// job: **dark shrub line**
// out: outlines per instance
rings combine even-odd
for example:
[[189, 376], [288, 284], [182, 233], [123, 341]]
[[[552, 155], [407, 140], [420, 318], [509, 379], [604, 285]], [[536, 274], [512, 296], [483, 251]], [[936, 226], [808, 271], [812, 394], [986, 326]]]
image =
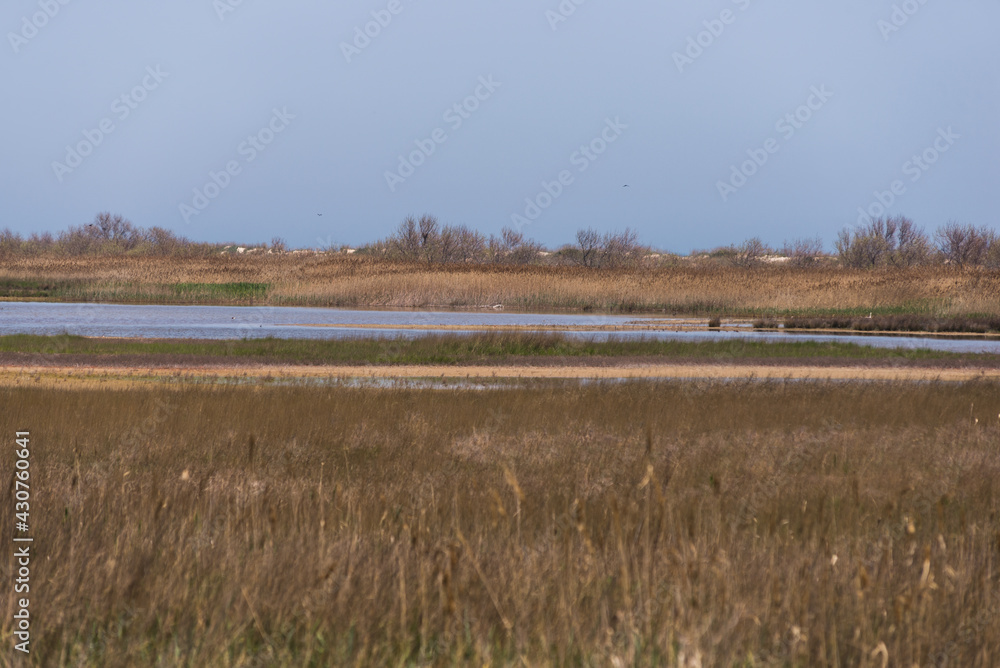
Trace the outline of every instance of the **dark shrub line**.
[[[488, 236], [466, 225], [441, 225], [434, 216], [424, 215], [418, 219], [408, 216], [390, 236], [352, 249], [330, 243], [318, 251], [333, 253], [349, 253], [402, 261], [441, 264], [547, 265], [610, 269], [679, 263], [683, 260], [721, 266], [748, 267], [781, 264], [792, 267], [817, 267], [836, 262], [847, 268], [909, 267], [942, 264], [966, 267], [1000, 268], [1000, 237], [994, 230], [951, 221], [936, 230], [932, 237], [904, 216], [879, 217], [855, 228], [842, 230], [834, 244], [836, 255], [825, 254], [820, 238], [786, 241], [780, 249], [769, 246], [758, 237], [707, 251], [694, 251], [687, 257], [656, 251], [641, 243], [636, 232], [629, 228], [603, 234], [592, 228], [578, 230], [574, 242], [552, 250], [511, 228], [504, 228], [499, 236]], [[86, 225], [72, 226], [54, 236], [48, 232], [24, 238], [8, 229], [0, 230], [0, 259], [46, 255], [69, 256], [110, 256], [141, 255], [186, 257], [248, 252], [288, 253], [285, 241], [277, 236], [268, 244], [242, 246], [195, 242], [160, 227], [141, 228], [119, 215], [102, 212]]]
[[776, 329], [780, 327], [790, 330], [836, 329], [869, 332], [875, 331], [894, 332], [965, 333], [985, 334], [990, 333], [1000, 333], [1000, 317], [955, 317], [943, 318], [909, 314], [860, 317], [808, 317], [796, 316], [785, 318], [782, 322], [772, 319], [758, 319], [753, 322], [754, 329]]

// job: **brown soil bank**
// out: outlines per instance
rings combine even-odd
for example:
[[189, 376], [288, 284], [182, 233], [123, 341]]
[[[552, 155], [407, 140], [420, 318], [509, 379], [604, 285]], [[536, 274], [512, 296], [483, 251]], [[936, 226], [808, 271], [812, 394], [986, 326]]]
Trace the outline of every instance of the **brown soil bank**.
[[605, 270], [565, 267], [525, 267], [407, 264], [346, 255], [288, 254], [199, 258], [26, 258], [0, 263], [0, 298], [159, 303], [206, 303], [358, 307], [471, 308], [500, 305], [508, 309], [577, 309], [601, 311], [742, 315], [916, 314], [1000, 316], [1000, 272], [942, 267], [870, 271], [833, 268], [801, 269], [770, 266], [750, 269], [676, 266]]

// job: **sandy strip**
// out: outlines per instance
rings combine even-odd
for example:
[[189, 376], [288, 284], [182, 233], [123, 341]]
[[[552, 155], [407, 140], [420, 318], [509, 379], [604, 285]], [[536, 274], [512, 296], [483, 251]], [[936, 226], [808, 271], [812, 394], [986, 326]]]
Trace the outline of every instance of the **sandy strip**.
[[692, 379], [778, 379], [943, 381], [1000, 380], [1000, 369], [970, 369], [788, 366], [673, 364], [612, 367], [572, 366], [545, 367], [491, 366], [305, 366], [283, 365], [252, 367], [159, 367], [153, 368], [25, 366], [0, 368], [0, 386], [51, 385], [69, 382], [73, 385], [127, 381], [180, 381], [201, 379], [330, 378], [440, 378], [459, 379], [524, 378], [598, 379], [607, 378]]

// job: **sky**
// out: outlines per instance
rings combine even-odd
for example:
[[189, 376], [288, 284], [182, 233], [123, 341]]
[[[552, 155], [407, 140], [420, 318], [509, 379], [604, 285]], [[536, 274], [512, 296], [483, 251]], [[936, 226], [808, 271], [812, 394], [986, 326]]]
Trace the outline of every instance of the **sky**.
[[101, 210], [120, 214], [142, 227], [161, 226], [198, 241], [255, 243], [281, 237], [292, 247], [356, 245], [389, 235], [407, 215], [431, 214], [443, 224], [462, 224], [492, 235], [509, 226], [550, 247], [572, 241], [578, 229], [636, 230], [642, 242], [674, 253], [716, 247], [756, 236], [777, 247], [785, 240], [820, 237], [829, 249], [839, 231], [877, 215], [906, 215], [930, 232], [950, 221], [998, 228], [992, 192], [1000, 172], [995, 152], [1000, 143], [999, 4], [993, 0], [692, 1], [524, 0], [369, 0], [350, 2], [239, 0], [179, 0], [175, 2], [6, 0], [0, 9], [0, 75], [6, 98], [0, 109], [5, 139], [0, 161], [0, 225], [23, 235], [88, 223]]

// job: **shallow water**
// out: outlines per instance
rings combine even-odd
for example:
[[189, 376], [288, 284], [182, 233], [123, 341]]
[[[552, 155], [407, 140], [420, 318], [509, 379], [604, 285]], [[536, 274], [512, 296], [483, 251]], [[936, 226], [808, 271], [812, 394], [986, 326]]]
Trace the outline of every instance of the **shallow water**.
[[[272, 337], [285, 338], [332, 339], [352, 337], [399, 337], [414, 338], [433, 333], [463, 333], [445, 329], [451, 327], [523, 326], [543, 331], [550, 327], [617, 327], [636, 324], [660, 327], [638, 331], [594, 332], [562, 332], [567, 335], [603, 340], [611, 336], [619, 338], [648, 338], [701, 341], [738, 338], [754, 340], [838, 341], [883, 348], [921, 348], [957, 352], [1000, 352], [1000, 340], [941, 338], [937, 337], [760, 332], [744, 326], [733, 331], [706, 331], [700, 323], [693, 326], [692, 319], [604, 315], [488, 312], [446, 312], [399, 310], [359, 310], [288, 307], [190, 306], [0, 302], [0, 335], [20, 333], [47, 335], [64, 333], [97, 337], [236, 339]], [[407, 329], [414, 326], [428, 329]]]

